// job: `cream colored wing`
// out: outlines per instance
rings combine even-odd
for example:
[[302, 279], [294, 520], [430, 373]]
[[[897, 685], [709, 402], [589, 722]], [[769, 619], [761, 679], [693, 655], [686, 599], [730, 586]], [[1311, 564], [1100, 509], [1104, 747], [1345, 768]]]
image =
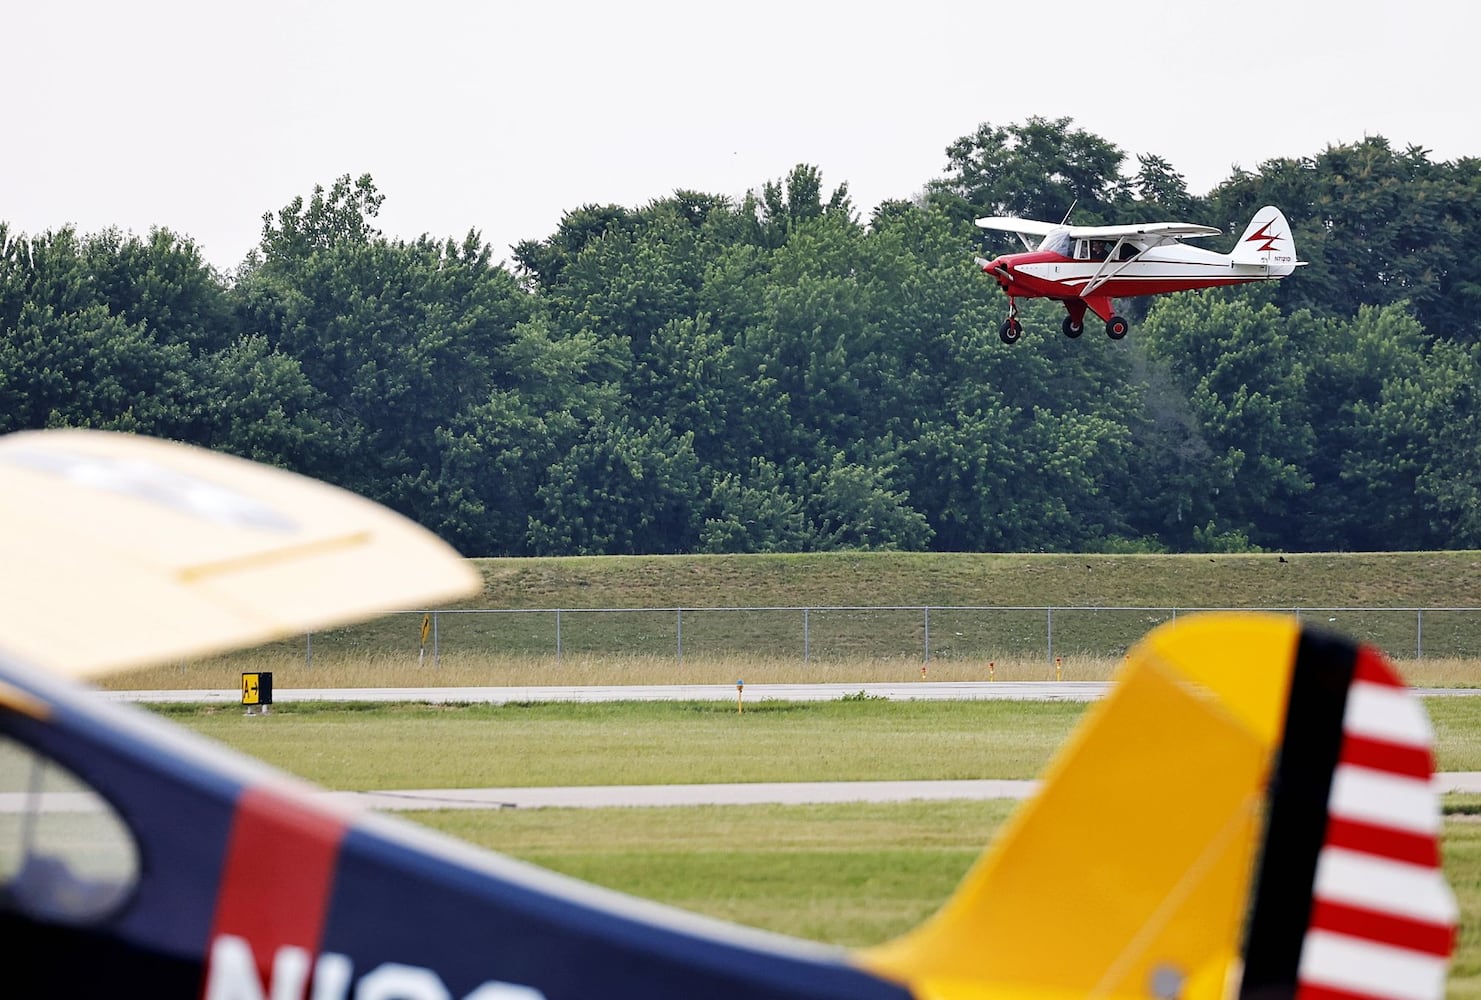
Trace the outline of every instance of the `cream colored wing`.
[[222, 651], [405, 609], [423, 608], [476, 593], [478, 573], [441, 540], [406, 519], [351, 493], [295, 474], [203, 449], [129, 434], [79, 430], [20, 432], [0, 439], [0, 652], [25, 663], [76, 677], [92, 677], [135, 666]]

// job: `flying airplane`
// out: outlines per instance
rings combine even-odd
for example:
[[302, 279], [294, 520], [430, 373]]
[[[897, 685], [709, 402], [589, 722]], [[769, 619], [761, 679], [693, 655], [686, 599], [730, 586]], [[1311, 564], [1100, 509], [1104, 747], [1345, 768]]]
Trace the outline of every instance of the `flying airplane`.
[[378, 814], [323, 805], [302, 783], [149, 714], [99, 697], [85, 682], [135, 665], [176, 659], [477, 593], [478, 575], [440, 540], [364, 500], [291, 474], [182, 445], [104, 432], [49, 431], [0, 436], [0, 783], [0, 993], [7, 997], [140, 996], [210, 1000], [565, 1000], [577, 998], [861, 998], [871, 1000], [1103, 997], [1210, 998], [1441, 998], [1458, 915], [1440, 866], [1431, 730], [1424, 712], [1380, 654], [1274, 615], [1194, 614], [1151, 632], [1129, 655], [1110, 694], [1091, 708], [1040, 784], [935, 917], [892, 943], [849, 951], [735, 926], [584, 884]]
[[1104, 321], [1108, 337], [1119, 340], [1130, 330], [1128, 321], [1114, 312], [1113, 299], [1282, 278], [1306, 263], [1297, 259], [1293, 235], [1284, 215], [1272, 205], [1260, 209], [1229, 254], [1222, 254], [1185, 244], [1184, 240], [1221, 235], [1218, 228], [1183, 222], [1163, 222], [1110, 226], [1074, 226], [1007, 217], [989, 217], [976, 220], [977, 227], [1017, 234], [1028, 252], [1001, 255], [991, 260], [976, 259], [983, 271], [995, 278], [1009, 298], [1009, 314], [1000, 328], [1000, 339], [1008, 345], [1017, 342], [1022, 333], [1017, 304], [1019, 298], [1047, 298], [1062, 301], [1068, 313], [1060, 329], [1072, 339], [1081, 335], [1087, 309]]

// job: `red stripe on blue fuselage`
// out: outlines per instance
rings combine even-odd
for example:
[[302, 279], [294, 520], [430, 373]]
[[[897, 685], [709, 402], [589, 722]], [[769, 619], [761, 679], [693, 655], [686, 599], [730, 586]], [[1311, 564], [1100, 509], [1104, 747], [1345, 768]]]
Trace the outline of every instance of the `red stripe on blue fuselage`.
[[271, 981], [271, 964], [280, 946], [296, 946], [314, 955], [319, 947], [339, 853], [348, 825], [348, 819], [325, 812], [284, 793], [259, 787], [245, 789], [238, 801], [229, 838], [210, 941], [224, 934], [239, 937], [250, 943], [264, 982]]

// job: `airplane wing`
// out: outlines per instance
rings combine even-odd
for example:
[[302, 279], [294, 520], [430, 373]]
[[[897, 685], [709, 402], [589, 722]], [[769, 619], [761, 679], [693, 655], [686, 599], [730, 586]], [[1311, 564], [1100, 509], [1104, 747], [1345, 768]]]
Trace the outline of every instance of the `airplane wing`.
[[1074, 239], [1097, 239], [1112, 240], [1124, 238], [1153, 238], [1163, 242], [1171, 242], [1184, 239], [1219, 235], [1223, 232], [1218, 228], [1183, 222], [1154, 222], [1137, 224], [1081, 227], [1070, 227], [1070, 236]]
[[1013, 217], [984, 217], [975, 220], [975, 224], [981, 228], [1010, 233], [1042, 237], [1055, 230], [1066, 228], [1063, 225]]
[[423, 607], [469, 595], [481, 585], [477, 573], [447, 545], [402, 517], [343, 490], [290, 473], [210, 451], [133, 435], [81, 430], [56, 430], [0, 436], [0, 582], [0, 603], [13, 626], [0, 632], [0, 650], [23, 662], [79, 677], [251, 645], [396, 610]]

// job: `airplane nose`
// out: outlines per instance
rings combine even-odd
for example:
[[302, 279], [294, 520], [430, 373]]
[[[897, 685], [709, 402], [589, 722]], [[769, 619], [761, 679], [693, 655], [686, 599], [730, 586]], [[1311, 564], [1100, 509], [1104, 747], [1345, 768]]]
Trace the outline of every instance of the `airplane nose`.
[[988, 261], [982, 261], [982, 270], [996, 279], [1004, 288], [1011, 280], [1011, 268], [1008, 261], [1001, 257]]

